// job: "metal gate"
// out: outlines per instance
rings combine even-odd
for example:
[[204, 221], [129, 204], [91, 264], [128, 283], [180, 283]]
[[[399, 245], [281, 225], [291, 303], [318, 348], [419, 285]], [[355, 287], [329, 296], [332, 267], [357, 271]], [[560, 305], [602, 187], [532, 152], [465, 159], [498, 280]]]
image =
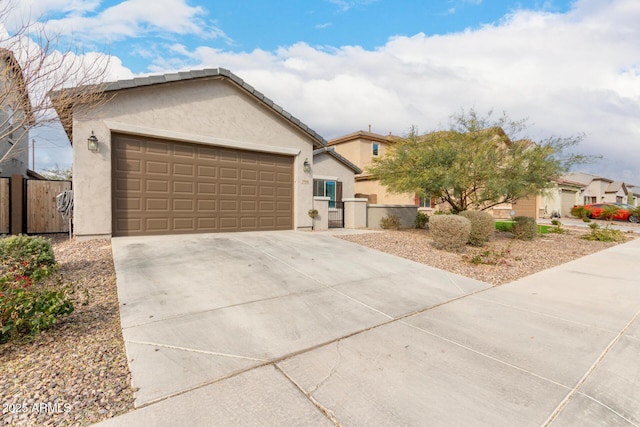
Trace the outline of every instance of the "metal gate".
[[328, 214], [328, 228], [344, 228], [344, 202], [335, 202], [335, 206], [330, 206]]

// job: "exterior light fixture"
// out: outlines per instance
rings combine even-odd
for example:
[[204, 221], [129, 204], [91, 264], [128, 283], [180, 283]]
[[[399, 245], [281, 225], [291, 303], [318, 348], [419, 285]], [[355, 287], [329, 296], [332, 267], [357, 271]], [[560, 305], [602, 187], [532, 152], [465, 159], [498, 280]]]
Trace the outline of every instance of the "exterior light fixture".
[[308, 158], [306, 158], [303, 164], [304, 168], [304, 171], [308, 173], [311, 169], [310, 164], [308, 160]]
[[95, 153], [99, 151], [99, 146], [98, 144], [99, 142], [93, 131], [92, 131], [91, 135], [88, 139], [88, 150]]

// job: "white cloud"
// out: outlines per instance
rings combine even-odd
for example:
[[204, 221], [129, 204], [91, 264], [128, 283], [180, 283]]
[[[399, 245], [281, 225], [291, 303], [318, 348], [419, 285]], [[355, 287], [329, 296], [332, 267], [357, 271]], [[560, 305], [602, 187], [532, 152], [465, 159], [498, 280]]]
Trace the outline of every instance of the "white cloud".
[[[50, 0], [45, 2], [38, 0], [14, 0], [15, 5], [12, 10], [11, 21], [18, 25], [27, 17], [33, 19], [48, 18], [44, 20], [46, 29], [54, 34], [72, 36], [77, 41], [98, 41], [103, 44], [128, 38], [147, 36], [151, 34], [161, 37], [171, 38], [176, 36], [194, 35], [204, 39], [220, 38], [229, 40], [223, 31], [213, 22], [207, 19], [207, 12], [201, 7], [189, 6], [187, 0], [167, 0], [151, 2], [147, 0], [126, 0], [104, 9], [99, 8], [101, 2], [96, 0]], [[64, 17], [57, 18], [58, 14]]]
[[473, 107], [482, 112], [490, 110], [505, 111], [514, 119], [528, 117], [532, 125], [531, 134], [539, 138], [554, 135], [569, 136], [584, 132], [588, 136], [579, 149], [590, 154], [603, 154], [605, 159], [590, 170], [615, 177], [621, 174], [640, 184], [640, 120], [640, 26], [640, 2], [633, 0], [578, 0], [568, 13], [519, 10], [505, 17], [501, 22], [456, 34], [430, 36], [422, 35], [391, 37], [384, 46], [372, 51], [355, 46], [329, 47], [313, 47], [301, 42], [274, 52], [260, 51], [233, 53], [207, 48], [196, 49], [189, 59], [191, 68], [218, 67], [229, 68], [328, 138], [366, 128], [370, 124], [379, 133], [405, 133], [413, 123], [425, 132], [447, 123], [449, 115], [463, 108]]
[[[300, 42], [272, 51], [257, 50], [237, 53], [205, 46], [193, 48], [168, 40], [169, 49], [152, 63], [149, 70], [154, 73], [211, 67], [228, 68], [327, 138], [331, 138], [372, 126], [373, 132], [405, 134], [411, 125], [417, 125], [422, 132], [445, 126], [451, 114], [473, 106], [482, 113], [490, 110], [505, 111], [514, 119], [529, 117], [531, 137], [541, 138], [553, 135], [568, 136], [583, 132], [588, 136], [580, 148], [584, 153], [605, 155], [603, 161], [588, 168], [591, 172], [640, 184], [640, 34], [640, 2], [636, 0], [576, 0], [568, 13], [552, 13], [554, 2], [545, 2], [540, 11], [516, 10], [495, 24], [454, 34], [428, 36], [424, 34], [390, 37], [386, 44], [372, 51], [356, 46], [313, 46]], [[174, 7], [156, 7], [142, 0], [130, 0], [90, 18], [82, 14], [71, 26], [85, 30], [101, 28], [106, 38], [127, 37], [156, 31], [171, 34], [199, 34], [213, 28], [213, 34], [224, 38], [224, 33], [212, 24], [203, 25], [207, 12], [178, 0], [168, 0]], [[112, 75], [127, 79], [132, 73], [115, 58]], [[335, 4], [346, 10], [361, 2], [334, 0]], [[51, 0], [52, 9], [60, 10], [67, 2]], [[97, 8], [96, 2], [82, 2], [87, 11]]]

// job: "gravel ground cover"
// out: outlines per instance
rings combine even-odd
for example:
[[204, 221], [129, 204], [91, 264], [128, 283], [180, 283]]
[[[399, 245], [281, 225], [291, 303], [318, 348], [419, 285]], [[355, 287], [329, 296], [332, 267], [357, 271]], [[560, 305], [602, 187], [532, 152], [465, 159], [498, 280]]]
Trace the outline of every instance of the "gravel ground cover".
[[[496, 238], [484, 247], [470, 247], [463, 253], [454, 253], [438, 250], [432, 247], [429, 231], [412, 229], [400, 230], [386, 230], [380, 233], [348, 234], [337, 237], [378, 250], [495, 285], [503, 284], [607, 248], [618, 244], [610, 242], [589, 241], [579, 237], [588, 232], [583, 229], [566, 229], [566, 234], [544, 234], [531, 241], [514, 240], [510, 232], [496, 232]], [[631, 234], [626, 234], [628, 240], [636, 237]]]
[[[110, 241], [106, 240], [80, 241], [70, 240], [64, 235], [48, 236], [52, 240], [57, 261], [65, 280], [76, 284], [78, 301], [74, 312], [38, 336], [18, 342], [0, 345], [0, 402], [2, 409], [0, 425], [23, 426], [84, 426], [115, 416], [133, 409], [133, 395], [119, 319], [117, 293]], [[578, 238], [587, 231], [575, 229], [568, 234], [549, 234], [529, 242], [512, 240], [510, 233], [497, 233], [494, 241], [482, 248], [468, 248], [464, 254], [452, 253], [433, 249], [428, 232], [423, 230], [402, 230], [337, 236], [340, 238], [418, 262], [498, 285], [615, 245], [615, 243], [592, 242]], [[472, 264], [474, 257], [496, 264]]]
[[110, 242], [106, 240], [80, 241], [70, 240], [63, 235], [43, 236], [53, 240], [55, 257], [65, 281], [76, 284], [75, 310], [71, 315], [60, 318], [54, 326], [35, 337], [17, 342], [0, 345], [0, 402], [2, 408], [0, 425], [21, 426], [79, 426], [91, 424], [133, 409], [133, 395], [120, 324], [116, 284]]

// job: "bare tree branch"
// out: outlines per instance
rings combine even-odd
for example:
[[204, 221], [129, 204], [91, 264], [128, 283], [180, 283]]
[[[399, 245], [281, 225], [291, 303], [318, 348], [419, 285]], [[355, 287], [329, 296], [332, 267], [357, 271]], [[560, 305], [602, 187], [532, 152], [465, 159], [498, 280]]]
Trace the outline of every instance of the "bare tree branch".
[[[71, 41], [68, 45], [62, 45], [61, 38], [58, 34], [49, 34], [44, 27], [34, 20], [27, 20], [16, 29], [0, 35], [0, 141], [7, 141], [10, 148], [0, 150], [0, 165], [9, 161], [28, 149], [28, 131], [37, 127], [45, 126], [61, 122], [67, 133], [71, 130], [72, 109], [98, 105], [106, 101], [103, 95], [103, 86], [108, 70], [108, 56], [99, 54], [85, 54], [76, 50]], [[5, 22], [15, 7], [11, 2], [0, 1], [0, 22]], [[56, 94], [57, 115], [50, 96], [51, 92]]]

